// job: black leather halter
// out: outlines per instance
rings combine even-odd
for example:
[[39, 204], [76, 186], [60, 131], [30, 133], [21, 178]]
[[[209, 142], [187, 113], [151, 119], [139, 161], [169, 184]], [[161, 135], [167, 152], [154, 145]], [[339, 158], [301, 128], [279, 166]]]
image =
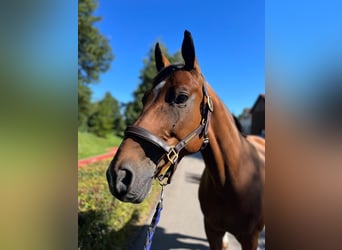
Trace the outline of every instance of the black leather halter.
[[[209, 143], [208, 131], [210, 116], [211, 112], [213, 112], [213, 104], [211, 99], [208, 93], [206, 85], [206, 81], [203, 76], [204, 81], [202, 86], [203, 96], [203, 101], [202, 115], [202, 119], [200, 125], [188, 135], [183, 139], [173, 146], [168, 145], [166, 142], [150, 132], [145, 129], [138, 126], [128, 126], [125, 132], [125, 137], [137, 137], [151, 143], [166, 152], [160, 159], [166, 159], [166, 163], [162, 166], [156, 168], [155, 176], [159, 181], [161, 185], [165, 185], [171, 183], [171, 178], [177, 166], [180, 151], [196, 136], [203, 136], [203, 143], [201, 149], [202, 149]], [[171, 71], [183, 68], [179, 65], [172, 65]], [[166, 178], [168, 178], [166, 184], [161, 182]]]

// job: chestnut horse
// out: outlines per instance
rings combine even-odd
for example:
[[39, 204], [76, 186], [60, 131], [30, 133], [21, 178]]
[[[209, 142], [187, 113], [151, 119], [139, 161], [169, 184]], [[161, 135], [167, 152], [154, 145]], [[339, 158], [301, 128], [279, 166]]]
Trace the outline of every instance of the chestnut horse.
[[185, 63], [172, 65], [162, 53], [157, 42], [155, 50], [155, 62], [158, 73], [153, 81], [153, 87], [145, 93], [143, 100], [143, 110], [134, 125], [127, 127], [125, 137], [107, 171], [107, 178], [111, 193], [123, 202], [141, 203], [149, 193], [154, 177], [165, 183], [169, 183], [179, 161], [186, 155], [200, 151], [202, 155], [206, 166], [200, 181], [199, 192], [199, 199], [204, 218], [205, 229], [211, 250], [221, 250], [223, 246], [222, 239], [226, 231], [232, 233], [241, 244], [243, 250], [257, 249], [259, 232], [264, 228], [263, 212], [264, 202], [265, 159], [265, 140], [256, 136], [244, 136], [240, 133], [233, 116], [206, 81], [197, 62], [192, 36], [189, 31], [185, 31], [182, 46], [182, 56]]

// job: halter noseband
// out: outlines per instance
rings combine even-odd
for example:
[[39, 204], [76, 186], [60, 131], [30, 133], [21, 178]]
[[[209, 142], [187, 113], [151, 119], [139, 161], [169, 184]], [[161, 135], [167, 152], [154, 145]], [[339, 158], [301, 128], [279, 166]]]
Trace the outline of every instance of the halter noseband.
[[[202, 86], [203, 96], [203, 103], [206, 98], [206, 104], [202, 111], [202, 119], [200, 125], [188, 135], [174, 146], [169, 146], [166, 142], [150, 132], [145, 129], [138, 126], [128, 126], [125, 132], [125, 136], [137, 137], [151, 143], [166, 152], [160, 159], [159, 163], [163, 158], [168, 160], [166, 162], [163, 166], [157, 167], [154, 178], [157, 178], [161, 185], [165, 185], [171, 183], [171, 178], [177, 166], [180, 151], [196, 136], [203, 134], [203, 143], [201, 149], [203, 149], [209, 142], [208, 131], [210, 116], [211, 112], [213, 112], [213, 104], [211, 99], [208, 93], [206, 85], [206, 81], [203, 76], [204, 81]], [[176, 70], [181, 68], [180, 65], [172, 65], [170, 70]], [[161, 183], [165, 178], [169, 178], [166, 183]]]

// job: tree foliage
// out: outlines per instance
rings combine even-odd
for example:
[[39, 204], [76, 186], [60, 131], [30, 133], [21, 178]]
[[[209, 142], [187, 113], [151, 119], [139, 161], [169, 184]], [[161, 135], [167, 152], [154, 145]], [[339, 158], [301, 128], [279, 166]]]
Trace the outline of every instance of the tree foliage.
[[79, 0], [78, 3], [78, 126], [80, 131], [87, 131], [87, 124], [91, 111], [91, 91], [88, 85], [97, 82], [99, 79], [99, 73], [107, 71], [114, 57], [108, 40], [102, 35], [100, 33], [99, 29], [94, 26], [95, 23], [101, 20], [101, 17], [93, 16], [93, 12], [97, 9], [98, 4], [97, 0]]
[[[139, 116], [143, 106], [141, 101], [145, 92], [152, 87], [152, 80], [157, 73], [154, 57], [154, 47], [149, 50], [148, 55], [146, 59], [144, 59], [144, 68], [141, 70], [139, 78], [140, 79], [140, 83], [136, 89], [133, 94], [134, 100], [126, 104], [125, 114], [126, 120], [126, 126], [133, 124]], [[162, 50], [164, 54], [169, 60], [171, 62], [181, 62], [182, 58], [180, 52], [175, 53], [174, 55], [170, 55], [167, 50], [167, 49], [164, 45], [160, 44]]]
[[100, 34], [100, 32], [98, 28], [93, 25], [102, 19], [99, 17], [93, 16], [93, 13], [96, 9], [98, 5], [97, 0], [79, 0], [78, 3], [78, 77], [79, 81], [83, 84], [88, 84], [97, 82], [99, 78], [99, 74], [108, 70], [110, 64], [114, 57], [109, 43], [106, 37]]
[[86, 131], [87, 129], [87, 122], [89, 115], [90, 117], [91, 109], [91, 104], [90, 99], [91, 95], [91, 91], [89, 87], [78, 83], [78, 127], [80, 131]]
[[88, 121], [89, 131], [95, 134], [100, 137], [106, 137], [106, 135], [111, 133], [120, 134], [123, 130], [123, 121], [122, 117], [120, 113], [120, 106], [117, 100], [111, 96], [111, 93], [107, 92], [104, 98], [93, 106], [93, 112], [90, 116]]

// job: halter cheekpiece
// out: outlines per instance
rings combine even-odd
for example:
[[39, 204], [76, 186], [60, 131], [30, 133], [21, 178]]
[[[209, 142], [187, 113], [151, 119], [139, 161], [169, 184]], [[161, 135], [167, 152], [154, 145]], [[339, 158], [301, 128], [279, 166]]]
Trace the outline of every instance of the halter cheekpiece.
[[[180, 151], [196, 136], [203, 136], [203, 142], [201, 150], [209, 143], [208, 131], [210, 116], [211, 112], [213, 112], [213, 104], [206, 87], [207, 83], [202, 74], [204, 80], [202, 85], [203, 99], [204, 104], [201, 112], [202, 116], [201, 122], [199, 126], [183, 139], [173, 146], [168, 145], [166, 142], [150, 132], [145, 129], [138, 126], [128, 126], [125, 132], [125, 137], [137, 137], [151, 143], [166, 152], [160, 159], [159, 162], [164, 158], [167, 162], [162, 166], [157, 168], [155, 174], [155, 178], [157, 178], [161, 185], [166, 185], [170, 183], [173, 174], [177, 166]], [[175, 64], [167, 67], [160, 71], [156, 78], [158, 79], [163, 77], [170, 72], [180, 70], [184, 70], [184, 64]], [[167, 183], [163, 182], [167, 177]]]

